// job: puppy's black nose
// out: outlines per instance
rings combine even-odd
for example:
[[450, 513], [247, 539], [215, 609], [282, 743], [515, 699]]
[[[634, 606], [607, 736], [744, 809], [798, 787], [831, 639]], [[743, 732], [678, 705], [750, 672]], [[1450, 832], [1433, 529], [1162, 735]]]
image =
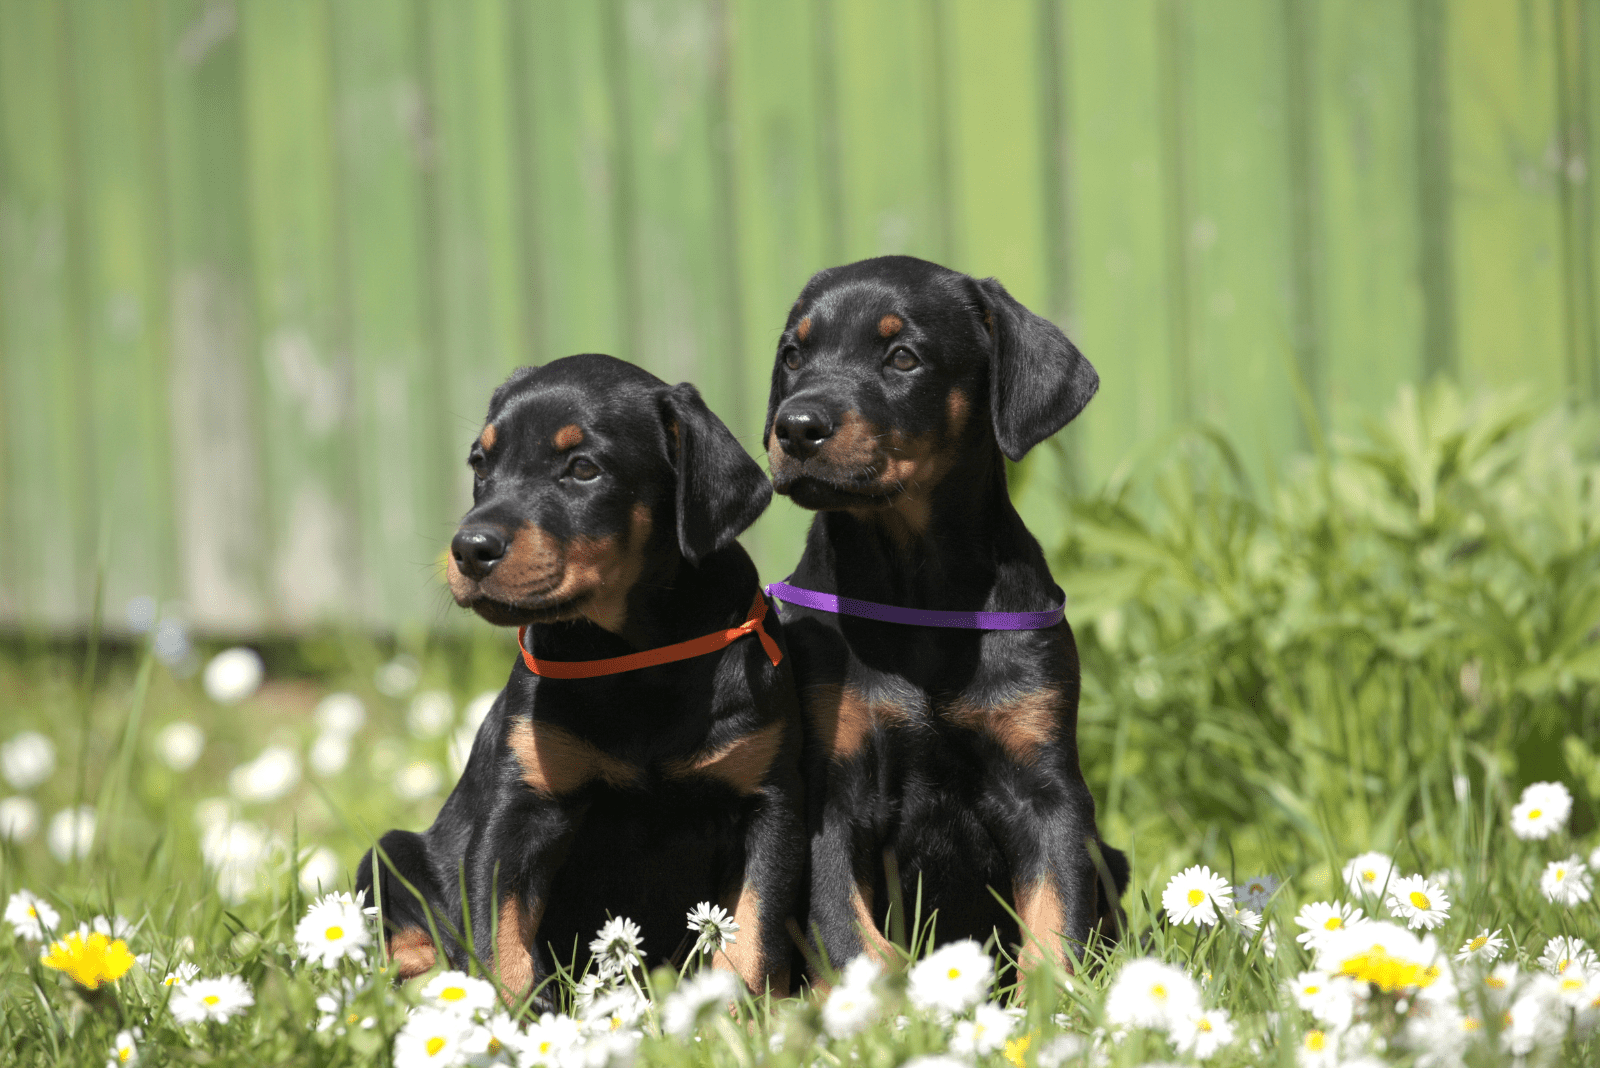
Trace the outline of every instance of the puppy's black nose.
[[478, 581], [484, 578], [505, 555], [508, 542], [496, 528], [484, 526], [462, 527], [452, 540], [451, 549], [457, 568], [468, 577]]
[[815, 453], [824, 441], [832, 435], [836, 429], [831, 419], [820, 409], [807, 406], [783, 409], [776, 418], [774, 429], [784, 450], [791, 455], [803, 458]]

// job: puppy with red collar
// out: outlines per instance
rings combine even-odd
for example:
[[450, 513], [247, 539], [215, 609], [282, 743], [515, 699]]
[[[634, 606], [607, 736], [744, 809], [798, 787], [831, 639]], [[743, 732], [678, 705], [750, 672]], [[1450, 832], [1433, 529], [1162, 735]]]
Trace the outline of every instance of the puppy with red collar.
[[795, 906], [804, 864], [797, 704], [780, 628], [758, 586], [755, 567], [735, 540], [771, 499], [767, 478], [690, 385], [673, 386], [608, 355], [581, 355], [517, 371], [493, 394], [485, 426], [469, 452], [474, 501], [452, 542], [448, 578], [455, 600], [493, 624], [519, 627], [521, 653], [477, 736], [462, 776], [429, 830], [387, 832], [358, 869], [357, 892], [381, 903], [387, 947], [405, 978], [430, 969], [441, 954], [459, 969], [475, 958], [515, 1000], [545, 980], [610, 917], [629, 917], [641, 926], [645, 964], [680, 961], [689, 948], [684, 914], [701, 901], [721, 902], [741, 925], [735, 940], [712, 963], [736, 971], [753, 991], [787, 992], [790, 948], [785, 925]]
[[[888, 256], [826, 270], [809, 280], [788, 316], [773, 372], [765, 437], [775, 489], [818, 513], [794, 574], [769, 589], [780, 599], [806, 720], [810, 874], [808, 923], [834, 967], [868, 947], [886, 954], [887, 853], [897, 861], [900, 899], [937, 913], [937, 940], [1000, 937], [1063, 963], [1067, 947], [1078, 954], [1097, 928], [1114, 928], [1128, 869], [1123, 854], [1101, 843], [1076, 744], [1079, 668], [1074, 639], [1042, 550], [1010, 502], [1005, 466], [1074, 419], [1099, 386], [1095, 370], [1055, 326], [1021, 306], [996, 280], [979, 280], [912, 257]], [[1015, 910], [1032, 939], [1026, 939], [1007, 909]]]

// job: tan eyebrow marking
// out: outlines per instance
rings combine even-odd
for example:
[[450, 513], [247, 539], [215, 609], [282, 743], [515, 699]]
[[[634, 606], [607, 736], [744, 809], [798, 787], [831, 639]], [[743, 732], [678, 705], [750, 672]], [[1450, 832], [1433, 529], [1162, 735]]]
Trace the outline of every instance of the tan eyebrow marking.
[[811, 321], [810, 317], [805, 317], [800, 320], [796, 327], [796, 336], [800, 341], [804, 341], [808, 338], [811, 328]]
[[584, 440], [584, 432], [575, 424], [569, 424], [559, 429], [553, 437], [552, 442], [556, 450], [563, 452], [574, 448]]
[[891, 313], [882, 317], [878, 324], [878, 332], [881, 337], [888, 338], [897, 334], [904, 328], [904, 322], [900, 317]]
[[486, 452], [492, 450], [497, 440], [497, 431], [495, 425], [491, 424], [484, 428], [479, 439], [479, 444]]

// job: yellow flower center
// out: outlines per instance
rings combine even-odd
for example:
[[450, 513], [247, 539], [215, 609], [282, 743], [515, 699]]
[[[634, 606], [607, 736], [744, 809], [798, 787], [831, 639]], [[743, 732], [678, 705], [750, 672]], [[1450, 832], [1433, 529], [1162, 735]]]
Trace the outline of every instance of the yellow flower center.
[[359, 1018], [356, 1013], [352, 1012], [347, 1015], [347, 1024], [355, 1024]]
[[1213, 1030], [1213, 1026], [1208, 1019], [1202, 1017], [1197, 1022], [1197, 1030], [1204, 1033], [1208, 1033]]
[[955, 980], [959, 978], [961, 974], [961, 970], [957, 967], [953, 967], [948, 970], [947, 978], [951, 980]]
[[538, 1049], [540, 1054], [544, 1055], [549, 1053], [553, 1044], [550, 1040], [545, 1040], [539, 1043]]
[[126, 1063], [130, 1061], [134, 1051], [131, 1046], [123, 1046], [118, 1049], [118, 1058], [121, 1062]]
[[31, 918], [38, 919], [38, 913], [35, 907], [31, 905], [27, 905], [27, 915]]
[[435, 1056], [445, 1047], [447, 1041], [442, 1037], [436, 1036], [430, 1038], [426, 1045], [427, 1052], [430, 1057]]
[[503, 1045], [497, 1037], [491, 1036], [487, 1045], [487, 1052], [492, 1054], [500, 1052], [503, 1048]]
[[1542, 814], [1542, 810], [1537, 808], [1536, 808], [1529, 811], [1528, 816], [1529, 819], [1538, 819]]
[[1480, 1030], [1482, 1026], [1481, 1022], [1478, 1018], [1471, 1016], [1467, 1016], [1463, 1018], [1461, 1026], [1464, 1031], [1473, 1032]]
[[213, 994], [204, 996], [202, 999], [207, 1006], [214, 1006], [220, 1003], [220, 996]]
[[1570, 978], [1564, 978], [1561, 982], [1561, 989], [1563, 993], [1568, 993], [1576, 991], [1580, 989], [1585, 985], [1585, 981], [1581, 978]]
[[1205, 895], [1200, 889], [1191, 889], [1187, 895], [1188, 904], [1192, 907], [1197, 906], [1204, 900]]
[[1304, 988], [1304, 993], [1310, 996], [1316, 995], [1320, 990], [1320, 985], [1309, 985]]
[[458, 986], [451, 986], [442, 990], [439, 996], [441, 1000], [449, 1002], [455, 1002], [463, 999], [466, 995], [466, 990]]
[[327, 928], [325, 932], [326, 939], [330, 941], [335, 941], [343, 937], [344, 932], [341, 926], [335, 925]]
[[177, 985], [180, 981], [180, 977], [176, 974], [172, 974], [164, 979], [164, 985], [169, 987]]
[[1343, 927], [1343, 922], [1342, 917], [1336, 915], [1328, 918], [1324, 924], [1324, 929], [1330, 931], [1339, 929]]
[[1431, 908], [1431, 901], [1426, 895], [1419, 891], [1412, 891], [1409, 896], [1410, 900], [1414, 907], [1425, 910]]
[[1162, 984], [1154, 984], [1150, 989], [1150, 995], [1155, 999], [1161, 1001], [1166, 1000], [1168, 993], [1166, 987]]
[[623, 1018], [618, 1014], [614, 1014], [610, 1019], [610, 1030], [615, 1031], [620, 1030], [623, 1025]]
[[1487, 943], [1488, 939], [1487, 935], [1480, 935], [1471, 940], [1467, 948], [1469, 952], [1475, 952], [1483, 948]]
[[1565, 875], [1565, 869], [1558, 867], [1555, 871], [1555, 880], [1558, 882], [1564, 881]]
[[1558, 975], [1564, 973], [1568, 968], [1571, 962], [1569, 959], [1563, 959], [1558, 964], [1556, 968], [1556, 972]]
[[1496, 976], [1490, 976], [1486, 978], [1486, 985], [1493, 989], [1504, 989], [1507, 985], [1506, 980]]
[[[1370, 883], [1376, 882], [1377, 878], [1377, 874], [1375, 870], [1369, 869], [1361, 871], [1361, 876], [1364, 881]], [[1320, 1032], [1315, 1032], [1319, 1034]]]
[[1312, 1052], [1320, 1052], [1324, 1049], [1326, 1042], [1326, 1038], [1325, 1033], [1319, 1030], [1313, 1030], [1308, 1032], [1305, 1038], [1305, 1045], [1306, 1049]]
[[1439, 969], [1435, 967], [1425, 968], [1418, 963], [1390, 955], [1382, 945], [1375, 944], [1368, 950], [1344, 961], [1339, 972], [1351, 976], [1357, 980], [1377, 985], [1386, 994], [1400, 988], [1412, 986], [1427, 987], [1438, 979]]

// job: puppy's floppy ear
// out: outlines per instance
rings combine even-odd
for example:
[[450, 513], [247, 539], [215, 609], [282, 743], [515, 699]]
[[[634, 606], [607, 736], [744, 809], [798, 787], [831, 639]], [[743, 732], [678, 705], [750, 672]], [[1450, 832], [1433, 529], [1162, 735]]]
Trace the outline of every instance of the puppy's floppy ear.
[[996, 278], [976, 281], [993, 346], [990, 367], [990, 402], [993, 427], [1001, 451], [1014, 462], [1021, 459], [1033, 446], [1058, 431], [1078, 415], [1099, 388], [1097, 372], [1058, 327], [1024, 307], [1010, 295]]
[[763, 470], [746, 452], [722, 421], [707, 407], [695, 387], [684, 382], [672, 388], [663, 396], [662, 407], [676, 469], [676, 515], [681, 554], [693, 565], [728, 545], [758, 518], [770, 502], [772, 490]]

